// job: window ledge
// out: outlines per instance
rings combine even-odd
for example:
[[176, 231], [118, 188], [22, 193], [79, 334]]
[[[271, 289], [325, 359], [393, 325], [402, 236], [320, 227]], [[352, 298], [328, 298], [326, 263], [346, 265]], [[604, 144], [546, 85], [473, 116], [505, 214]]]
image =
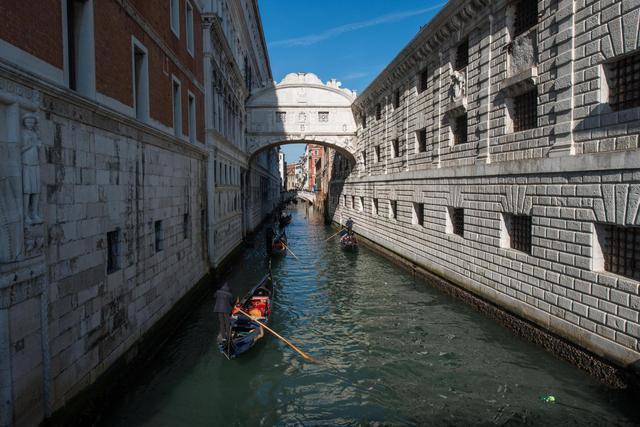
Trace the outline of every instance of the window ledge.
[[507, 97], [514, 97], [524, 93], [536, 87], [538, 80], [537, 66], [533, 66], [524, 70], [523, 70], [512, 76], [507, 78], [502, 82], [500, 90], [504, 92]]

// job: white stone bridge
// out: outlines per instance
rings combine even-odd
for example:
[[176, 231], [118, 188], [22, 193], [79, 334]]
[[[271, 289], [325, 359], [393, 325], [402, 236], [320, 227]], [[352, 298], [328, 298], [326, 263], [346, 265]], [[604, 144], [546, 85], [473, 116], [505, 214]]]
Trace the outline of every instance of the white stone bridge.
[[323, 145], [335, 149], [351, 161], [355, 163], [355, 138], [356, 126], [351, 106], [356, 97], [356, 93], [340, 87], [340, 82], [331, 80], [325, 84], [315, 75], [310, 73], [293, 73], [287, 75], [281, 82], [253, 92], [247, 103], [248, 125], [247, 146], [250, 157], [263, 150], [278, 145], [298, 143]]

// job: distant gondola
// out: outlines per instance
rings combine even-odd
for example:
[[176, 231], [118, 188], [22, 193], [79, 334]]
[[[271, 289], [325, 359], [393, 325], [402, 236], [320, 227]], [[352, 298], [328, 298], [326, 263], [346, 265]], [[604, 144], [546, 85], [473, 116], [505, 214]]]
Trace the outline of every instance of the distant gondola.
[[353, 232], [349, 233], [347, 229], [343, 229], [340, 233], [340, 244], [343, 249], [348, 250], [357, 250], [358, 246], [357, 238]]
[[283, 227], [287, 225], [291, 222], [292, 218], [292, 216], [291, 214], [287, 214], [289, 215], [281, 216], [279, 220], [280, 227]]
[[236, 357], [252, 348], [264, 334], [261, 326], [254, 321], [243, 314], [239, 313], [238, 308], [251, 315], [255, 315], [255, 319], [265, 324], [268, 323], [271, 312], [271, 304], [274, 293], [273, 281], [270, 272], [264, 276], [256, 286], [249, 291], [246, 295], [234, 308], [231, 315], [229, 339], [223, 339], [218, 342], [220, 352], [230, 359]]
[[274, 255], [282, 255], [286, 254], [286, 250], [287, 238], [286, 234], [283, 230], [282, 232], [276, 235], [272, 241], [271, 252]]

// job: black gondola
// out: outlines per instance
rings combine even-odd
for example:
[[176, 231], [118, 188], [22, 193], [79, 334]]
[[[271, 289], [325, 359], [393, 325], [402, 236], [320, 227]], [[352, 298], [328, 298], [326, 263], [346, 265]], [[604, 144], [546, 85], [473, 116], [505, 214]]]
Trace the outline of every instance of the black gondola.
[[287, 238], [286, 233], [283, 231], [275, 235], [273, 239], [271, 249], [271, 254], [276, 255], [282, 255], [286, 254], [287, 248], [286, 250]]
[[264, 334], [263, 328], [251, 318], [239, 313], [238, 308], [251, 315], [255, 315], [255, 319], [265, 324], [269, 322], [271, 311], [271, 304], [274, 294], [273, 280], [270, 272], [262, 278], [258, 284], [251, 289], [239, 303], [235, 306], [231, 315], [229, 339], [223, 339], [218, 342], [219, 351], [230, 359], [236, 357], [252, 348]]
[[343, 229], [340, 233], [340, 244], [343, 249], [348, 250], [357, 250], [358, 246], [357, 238], [353, 232], [349, 232], [347, 229]]
[[291, 214], [287, 214], [289, 215], [281, 216], [279, 220], [280, 227], [283, 227], [287, 225], [291, 222], [292, 218], [292, 216]]

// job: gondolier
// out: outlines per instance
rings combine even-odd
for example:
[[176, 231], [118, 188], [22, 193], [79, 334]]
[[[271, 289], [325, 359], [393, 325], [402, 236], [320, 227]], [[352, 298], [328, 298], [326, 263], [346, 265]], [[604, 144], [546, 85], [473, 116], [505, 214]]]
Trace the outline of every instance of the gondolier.
[[352, 219], [349, 217], [345, 224], [347, 230], [350, 235], [352, 234], [352, 228], [354, 223]]
[[230, 328], [230, 316], [233, 304], [233, 296], [227, 283], [225, 282], [219, 290], [215, 293], [216, 300], [214, 308], [214, 313], [217, 313], [218, 317], [220, 330], [219, 334], [222, 339], [227, 339]]

